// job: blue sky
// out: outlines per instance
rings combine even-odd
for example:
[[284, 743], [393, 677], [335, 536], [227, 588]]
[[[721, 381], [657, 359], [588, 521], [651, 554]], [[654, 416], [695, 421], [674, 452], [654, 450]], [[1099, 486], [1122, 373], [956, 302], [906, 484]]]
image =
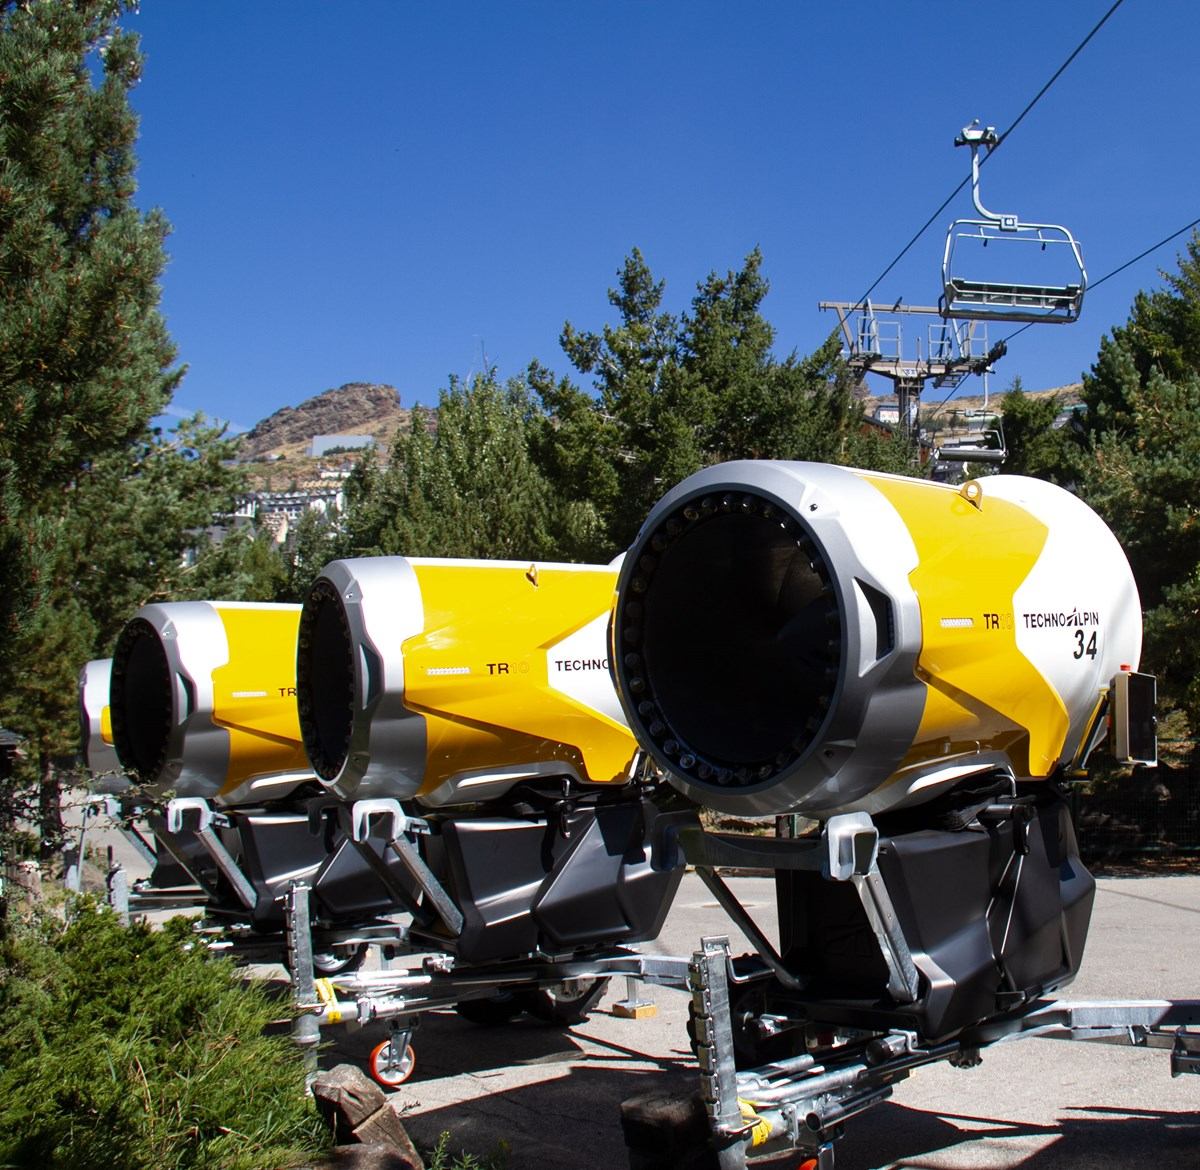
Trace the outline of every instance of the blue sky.
[[[188, 373], [173, 404], [245, 425], [348, 380], [392, 382], [405, 403], [433, 402], [451, 374], [466, 378], [486, 361], [508, 377], [536, 357], [562, 374], [570, 371], [557, 343], [564, 320], [594, 330], [613, 317], [605, 296], [626, 254], [636, 245], [666, 286], [667, 308], [680, 312], [708, 271], [735, 268], [757, 244], [772, 289], [764, 304], [781, 352], [813, 350], [836, 324], [818, 300], [856, 300], [966, 173], [969, 157], [952, 140], [973, 117], [1005, 129], [1110, 5], [1111, 1], [937, 0], [844, 3], [538, 2], [420, 4], [398, 0], [146, 0], [128, 23], [141, 34], [148, 64], [133, 101], [141, 117], [138, 205], [161, 207], [173, 225], [162, 307]], [[1193, 66], [1200, 11], [1194, 0], [1127, 0], [984, 169], [983, 202], [1027, 219], [1067, 224], [1080, 240], [1093, 281], [1200, 214], [1200, 165], [1189, 126], [1200, 97]], [[997, 368], [993, 390], [1020, 374], [1028, 390], [1072, 382], [1093, 362], [1101, 335], [1126, 318], [1133, 295], [1175, 264], [1183, 238], [1090, 293], [1078, 324], [1027, 329]], [[873, 294], [880, 301], [934, 304], [948, 220], [973, 214], [965, 191]]]

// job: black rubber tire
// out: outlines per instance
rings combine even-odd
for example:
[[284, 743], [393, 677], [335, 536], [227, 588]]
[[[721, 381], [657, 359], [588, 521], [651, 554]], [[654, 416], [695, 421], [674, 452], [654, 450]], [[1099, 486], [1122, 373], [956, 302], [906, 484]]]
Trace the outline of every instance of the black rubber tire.
[[522, 995], [511, 991], [501, 991], [488, 997], [461, 1001], [455, 1005], [455, 1011], [466, 1020], [482, 1026], [497, 1026], [508, 1022], [526, 1010], [527, 1004]]
[[529, 1011], [540, 1020], [561, 1026], [569, 1026], [582, 1023], [594, 1009], [607, 987], [608, 978], [597, 978], [590, 980], [574, 980], [549, 988], [540, 988], [529, 994]]
[[366, 960], [369, 950], [368, 944], [362, 944], [349, 953], [337, 951], [314, 952], [313, 957], [314, 974], [318, 978], [325, 978], [357, 971]]

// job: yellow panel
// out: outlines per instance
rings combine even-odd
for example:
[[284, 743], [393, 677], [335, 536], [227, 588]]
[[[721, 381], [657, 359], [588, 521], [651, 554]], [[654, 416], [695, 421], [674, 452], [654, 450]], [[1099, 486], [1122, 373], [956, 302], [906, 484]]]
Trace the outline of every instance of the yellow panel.
[[224, 608], [216, 607], [225, 629], [230, 655], [228, 663], [213, 672], [214, 701], [213, 722], [229, 730], [230, 763], [222, 793], [229, 792], [248, 779], [267, 774], [309, 770], [309, 764], [301, 741], [295, 697], [297, 635], [300, 607]]
[[926, 707], [916, 740], [901, 769], [963, 751], [1005, 748], [1019, 756], [1020, 739], [1027, 737], [1029, 776], [1046, 776], [1058, 760], [1069, 726], [1069, 715], [1057, 691], [1017, 648], [1013, 597], [1044, 549], [1048, 531], [1043, 523], [1012, 502], [988, 498], [986, 480], [980, 481], [981, 503], [977, 506], [953, 490], [938, 490], [921, 481], [864, 475], [896, 508], [911, 533], [920, 561], [909, 577], [920, 604], [923, 640], [916, 673], [927, 685]]
[[414, 564], [425, 610], [425, 632], [404, 642], [406, 706], [427, 716], [428, 752], [422, 792], [429, 792], [451, 777], [466, 772], [553, 761], [570, 763], [583, 778], [598, 782], [622, 781], [637, 746], [626, 727], [548, 685], [547, 650], [611, 608], [616, 572], [538, 566], [536, 573], [512, 566]]
[[111, 710], [110, 706], [106, 704], [102, 709], [100, 715], [100, 736], [102, 741], [105, 745], [112, 746], [114, 742], [113, 737], [111, 718]]

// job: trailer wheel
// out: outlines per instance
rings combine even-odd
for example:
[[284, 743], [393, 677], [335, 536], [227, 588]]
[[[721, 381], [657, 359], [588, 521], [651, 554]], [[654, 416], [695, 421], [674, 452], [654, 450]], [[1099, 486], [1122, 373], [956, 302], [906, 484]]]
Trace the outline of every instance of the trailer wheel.
[[572, 979], [550, 987], [540, 988], [531, 993], [528, 1010], [537, 1018], [550, 1023], [566, 1026], [582, 1023], [598, 1003], [608, 984], [608, 978]]
[[392, 1045], [390, 1040], [385, 1040], [374, 1048], [370, 1054], [368, 1063], [370, 1074], [382, 1087], [392, 1089], [397, 1088], [410, 1078], [415, 1067], [415, 1053], [411, 1043], [406, 1045], [402, 1057], [398, 1062], [393, 1059], [391, 1053]]
[[455, 1004], [455, 1011], [465, 1019], [473, 1023], [485, 1026], [494, 1026], [507, 1023], [526, 1009], [526, 1003], [520, 995], [511, 991], [499, 991], [488, 997], [460, 1001]]
[[333, 950], [313, 952], [313, 968], [317, 977], [325, 978], [356, 971], [362, 966], [367, 956], [369, 948], [364, 942], [350, 952]]

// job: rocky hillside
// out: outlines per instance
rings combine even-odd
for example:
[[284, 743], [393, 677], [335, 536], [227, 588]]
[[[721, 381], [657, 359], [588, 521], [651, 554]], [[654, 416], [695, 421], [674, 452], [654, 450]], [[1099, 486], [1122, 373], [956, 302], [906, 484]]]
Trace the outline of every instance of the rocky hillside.
[[293, 407], [284, 407], [258, 423], [241, 437], [239, 451], [241, 458], [248, 461], [273, 456], [295, 457], [307, 454], [312, 438], [317, 435], [373, 435], [380, 445], [386, 445], [398, 427], [408, 422], [410, 412], [401, 407], [398, 391], [391, 385], [354, 382], [328, 390]]
[[[326, 391], [295, 406], [284, 407], [258, 423], [240, 438], [239, 456], [245, 462], [275, 461], [282, 458], [292, 463], [303, 461], [308, 454], [312, 438], [318, 435], [372, 435], [378, 448], [386, 457], [386, 449], [396, 431], [410, 422], [411, 411], [401, 407], [398, 391], [392, 385], [353, 382]], [[922, 414], [951, 415], [983, 407], [982, 396], [956, 398], [945, 406], [941, 404], [944, 395], [934, 392], [925, 395], [921, 405]], [[1080, 384], [1074, 384], [1047, 391], [1028, 392], [1032, 398], [1056, 393], [1064, 406], [1079, 401]], [[880, 404], [896, 402], [892, 396], [867, 397], [863, 405], [869, 414]], [[1002, 393], [991, 395], [991, 405], [998, 408]]]
[[[946, 401], [946, 391], [926, 387], [920, 403], [920, 409], [923, 421], [926, 417], [961, 415], [967, 412], [984, 409], [983, 394], [957, 396]], [[1064, 408], [1079, 403], [1083, 383], [1073, 383], [1047, 390], [1025, 391], [1027, 398], [1039, 399], [1054, 395], [1058, 398], [1060, 407]], [[869, 414], [880, 405], [894, 405], [897, 401], [895, 394], [874, 396], [870, 395], [863, 401], [864, 410]], [[988, 408], [999, 413], [1004, 391], [990, 393]]]

